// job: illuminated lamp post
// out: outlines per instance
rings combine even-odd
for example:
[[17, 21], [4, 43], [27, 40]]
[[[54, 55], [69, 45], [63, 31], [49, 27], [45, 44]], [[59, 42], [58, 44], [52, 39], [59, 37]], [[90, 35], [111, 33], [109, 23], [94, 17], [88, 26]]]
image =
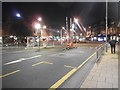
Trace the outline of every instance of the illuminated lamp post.
[[60, 32], [60, 38], [61, 36], [60, 42], [61, 40], [61, 46], [63, 43], [62, 38], [63, 36], [62, 35], [63, 31], [62, 30], [65, 30], [65, 27], [62, 27], [61, 31]]
[[[41, 29], [40, 31], [41, 26], [40, 23], [35, 23], [35, 27], [39, 40], [38, 47], [40, 52], [40, 39]], [[39, 32], [39, 33], [38, 34], [38, 32]]]

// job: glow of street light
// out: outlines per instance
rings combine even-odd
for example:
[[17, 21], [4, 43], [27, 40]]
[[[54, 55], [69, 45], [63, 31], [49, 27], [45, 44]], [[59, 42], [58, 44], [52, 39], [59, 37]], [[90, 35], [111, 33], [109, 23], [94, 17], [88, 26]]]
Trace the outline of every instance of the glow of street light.
[[65, 27], [62, 27], [62, 29], [65, 29]]
[[90, 28], [91, 28], [91, 26], [87, 27]]
[[39, 16], [38, 21], [42, 21], [42, 18], [40, 17]]
[[78, 19], [76, 18], [74, 18], [74, 22], [77, 23], [78, 23]]
[[35, 23], [35, 29], [37, 29], [37, 30], [41, 28], [41, 25], [39, 23]]
[[43, 29], [46, 29], [46, 26], [44, 24]]
[[16, 17], [20, 17], [22, 16], [18, 13], [16, 13]]

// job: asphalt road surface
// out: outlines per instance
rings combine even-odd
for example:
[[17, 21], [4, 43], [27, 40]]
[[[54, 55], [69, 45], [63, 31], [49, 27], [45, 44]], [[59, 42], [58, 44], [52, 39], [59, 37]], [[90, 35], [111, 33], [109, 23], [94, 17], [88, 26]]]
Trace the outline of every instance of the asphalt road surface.
[[[36, 52], [35, 50], [13, 50], [4, 51], [2, 54], [2, 74], [0, 77], [1, 80], [2, 78], [2, 88], [49, 88], [53, 86], [53, 88], [55, 88], [60, 87], [65, 85], [65, 81], [70, 79], [69, 78], [69, 77], [74, 76], [73, 72], [77, 72], [77, 70], [81, 68], [81, 64], [85, 63], [85, 61], [94, 55], [95, 55], [95, 47], [99, 45], [100, 44], [97, 44], [93, 46], [94, 47], [88, 45], [86, 46], [81, 46], [75, 49], [67, 50], [63, 50], [62, 48], [56, 49], [52, 48], [52, 49], [41, 50], [40, 52]], [[75, 80], [79, 80], [77, 76]], [[82, 76], [81, 78], [83, 78]]]

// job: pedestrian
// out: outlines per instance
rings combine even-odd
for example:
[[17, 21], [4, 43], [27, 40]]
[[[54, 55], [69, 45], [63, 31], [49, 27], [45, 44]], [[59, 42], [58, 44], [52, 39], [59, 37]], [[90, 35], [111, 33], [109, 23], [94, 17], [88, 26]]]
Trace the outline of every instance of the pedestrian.
[[113, 54], [114, 53], [115, 55], [116, 43], [117, 41], [115, 39], [114, 40], [112, 36], [112, 40], [109, 41], [109, 43], [111, 47], [111, 53]]

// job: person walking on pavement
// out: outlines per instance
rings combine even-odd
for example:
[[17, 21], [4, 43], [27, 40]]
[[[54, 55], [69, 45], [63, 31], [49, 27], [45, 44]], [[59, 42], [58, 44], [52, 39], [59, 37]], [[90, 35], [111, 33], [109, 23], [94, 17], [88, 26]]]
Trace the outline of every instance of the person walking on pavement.
[[111, 53], [113, 54], [114, 53], [115, 55], [116, 43], [117, 41], [115, 39], [114, 40], [112, 36], [112, 40], [109, 41], [111, 48]]

